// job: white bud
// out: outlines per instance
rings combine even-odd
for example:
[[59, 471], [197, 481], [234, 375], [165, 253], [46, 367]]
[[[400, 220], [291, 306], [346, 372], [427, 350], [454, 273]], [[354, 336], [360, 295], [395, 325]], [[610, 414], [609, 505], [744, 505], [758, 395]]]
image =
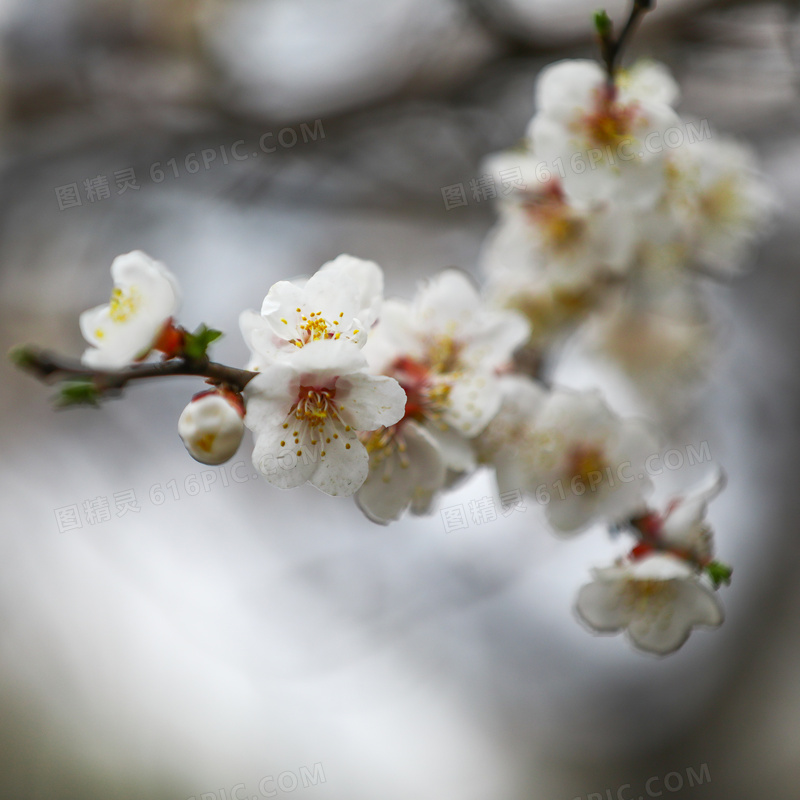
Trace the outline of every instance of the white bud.
[[236, 397], [217, 391], [213, 391], [196, 396], [184, 409], [178, 421], [178, 431], [190, 455], [199, 462], [210, 465], [219, 465], [229, 460], [236, 452], [241, 442], [244, 430], [243, 411], [236, 402]]

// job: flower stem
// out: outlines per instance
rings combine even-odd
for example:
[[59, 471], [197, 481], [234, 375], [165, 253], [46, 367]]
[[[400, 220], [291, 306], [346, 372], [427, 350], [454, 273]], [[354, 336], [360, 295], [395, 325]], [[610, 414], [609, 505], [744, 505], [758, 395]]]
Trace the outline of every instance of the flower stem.
[[67, 358], [56, 353], [31, 346], [25, 346], [14, 349], [9, 355], [12, 361], [20, 368], [30, 373], [40, 381], [50, 384], [66, 381], [84, 381], [92, 383], [99, 394], [118, 391], [134, 380], [172, 376], [192, 376], [205, 377], [210, 384], [224, 385], [241, 392], [257, 373], [239, 369], [210, 361], [206, 355], [199, 358], [182, 357], [155, 363], [134, 364], [119, 370], [96, 370], [85, 367], [79, 360]]
[[601, 55], [607, 72], [609, 86], [613, 86], [615, 74], [618, 67], [619, 60], [624, 49], [644, 14], [651, 10], [655, 7], [655, 0], [633, 0], [633, 4], [628, 18], [619, 36], [615, 38], [613, 34], [613, 27], [603, 11], [603, 16], [595, 18], [600, 40]]

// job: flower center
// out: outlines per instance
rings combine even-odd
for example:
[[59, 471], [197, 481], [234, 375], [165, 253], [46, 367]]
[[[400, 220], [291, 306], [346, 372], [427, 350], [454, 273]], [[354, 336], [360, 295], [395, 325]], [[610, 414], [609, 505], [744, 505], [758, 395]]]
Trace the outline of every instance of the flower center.
[[703, 215], [713, 223], [720, 224], [730, 223], [736, 220], [739, 209], [739, 204], [735, 181], [732, 176], [728, 176], [716, 182], [709, 190], [700, 194], [699, 200], [700, 210]]
[[396, 379], [406, 393], [406, 404], [403, 418], [394, 426], [399, 428], [406, 419], [421, 421], [428, 419], [437, 419], [448, 404], [452, 385], [443, 381], [434, 381], [435, 373], [426, 366], [413, 359], [406, 357], [399, 357], [386, 372]]
[[[628, 610], [638, 615], [644, 615], [652, 617], [658, 617], [665, 611], [669, 611], [670, 604], [677, 593], [673, 581], [650, 579], [630, 579], [625, 582], [622, 594], [623, 601]], [[669, 612], [664, 622], [668, 622]]]
[[597, 447], [589, 447], [577, 446], [569, 456], [567, 470], [570, 480], [579, 479], [585, 485], [596, 486], [596, 482], [592, 481], [592, 477], [599, 474], [601, 478], [607, 465], [601, 449]]
[[339, 419], [334, 400], [335, 394], [335, 388], [328, 388], [318, 389], [313, 387], [301, 386], [298, 397], [298, 401], [294, 410], [294, 415], [297, 420], [305, 423], [314, 429], [325, 424], [329, 417]]
[[541, 229], [547, 247], [556, 252], [566, 250], [580, 239], [586, 230], [586, 221], [575, 215], [566, 202], [562, 198], [549, 198], [526, 203], [524, 209], [529, 219]]
[[[344, 312], [339, 312], [339, 318], [332, 321], [325, 318], [320, 311], [303, 314], [301, 308], [295, 309], [301, 316], [296, 328], [299, 335], [288, 340], [299, 348], [313, 341], [332, 339], [338, 340], [343, 334], [347, 335], [341, 328], [341, 322]], [[355, 335], [359, 333], [359, 328], [348, 333]], [[282, 323], [290, 325], [285, 318], [281, 318]]]
[[131, 286], [126, 290], [116, 287], [113, 289], [110, 301], [110, 308], [109, 315], [111, 320], [116, 323], [123, 323], [136, 313], [141, 304], [142, 300], [141, 294], [135, 286]]
[[573, 129], [584, 133], [592, 145], [602, 147], [618, 145], [627, 138], [631, 137], [634, 123], [638, 115], [638, 104], [623, 105], [615, 101], [614, 95], [609, 93], [607, 89], [598, 89], [594, 111], [580, 117]]
[[463, 345], [452, 337], [444, 335], [432, 339], [428, 347], [426, 357], [428, 367], [432, 372], [441, 374], [457, 371], [460, 365], [460, 355]]
[[408, 468], [410, 463], [407, 453], [407, 446], [397, 424], [392, 426], [380, 428], [374, 431], [360, 434], [360, 438], [370, 457], [370, 470], [376, 474], [380, 474], [381, 480], [386, 483], [390, 482], [393, 472], [394, 464], [397, 462], [401, 468]]

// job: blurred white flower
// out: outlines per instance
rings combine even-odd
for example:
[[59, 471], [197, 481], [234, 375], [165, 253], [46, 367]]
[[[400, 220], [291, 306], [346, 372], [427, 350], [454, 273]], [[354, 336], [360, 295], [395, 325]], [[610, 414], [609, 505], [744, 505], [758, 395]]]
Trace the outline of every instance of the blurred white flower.
[[582, 587], [577, 595], [576, 610], [579, 616], [589, 627], [598, 632], [609, 633], [625, 630], [632, 644], [641, 650], [660, 655], [664, 655], [675, 651], [686, 641], [693, 627], [698, 625], [716, 627], [723, 622], [723, 612], [715, 593], [700, 581], [695, 571], [683, 560], [667, 554], [654, 554], [640, 560], [593, 571], [594, 581]]
[[528, 345], [539, 350], [553, 346], [557, 341], [567, 336], [583, 323], [601, 305], [615, 283], [595, 280], [573, 285], [561, 285], [553, 282], [544, 270], [524, 272], [518, 269], [507, 269], [498, 260], [492, 267], [484, 292], [490, 307], [514, 311], [520, 314], [527, 320], [530, 330]]
[[741, 270], [749, 253], [749, 245], [766, 234], [776, 206], [774, 197], [757, 165], [755, 154], [749, 147], [729, 139], [716, 137], [702, 140], [680, 148], [675, 160], [675, 169], [683, 172], [689, 195], [684, 205], [686, 214], [685, 222], [689, 244], [689, 257], [702, 266], [723, 274], [734, 274]]
[[537, 156], [561, 174], [566, 192], [571, 199], [593, 201], [614, 198], [633, 206], [645, 207], [653, 205], [661, 193], [664, 181], [663, 169], [664, 147], [658, 145], [669, 128], [680, 125], [680, 120], [669, 104], [678, 94], [666, 70], [655, 65], [643, 66], [626, 80], [623, 72], [615, 86], [608, 86], [606, 73], [599, 63], [589, 60], [564, 60], [549, 66], [542, 71], [536, 86], [536, 113], [529, 126], [528, 133]]
[[178, 432], [187, 450], [194, 459], [204, 464], [217, 465], [228, 461], [237, 451], [244, 433], [244, 407], [240, 398], [228, 392], [212, 390], [195, 396], [182, 412], [178, 422]]
[[373, 262], [346, 255], [341, 255], [333, 261], [325, 263], [311, 278], [294, 281], [280, 281], [272, 286], [264, 300], [260, 314], [250, 311], [243, 312], [239, 320], [243, 336], [253, 355], [249, 368], [257, 371], [277, 359], [292, 357], [296, 351], [312, 342], [327, 340], [345, 340], [359, 347], [364, 345], [370, 328], [377, 318], [382, 300], [383, 276], [380, 267]]
[[414, 515], [427, 513], [435, 496], [446, 484], [447, 470], [438, 444], [425, 427], [409, 417], [400, 424], [378, 430], [362, 436], [369, 456], [369, 474], [356, 496], [358, 506], [371, 521], [385, 524], [398, 519], [409, 507]]
[[532, 452], [539, 444], [536, 435], [535, 420], [546, 398], [546, 391], [529, 377], [517, 374], [501, 376], [500, 381], [503, 396], [501, 408], [484, 431], [475, 439], [474, 446], [480, 462], [495, 468], [499, 494], [503, 494], [517, 490], [524, 490], [530, 483], [528, 471]]
[[327, 494], [348, 496], [357, 491], [367, 476], [368, 454], [356, 433], [394, 424], [403, 416], [406, 397], [400, 385], [392, 378], [366, 374], [366, 362], [360, 349], [348, 340], [322, 339], [310, 341], [295, 352], [293, 358], [267, 365], [246, 387], [246, 425], [256, 435], [253, 463], [269, 482], [281, 488], [292, 488], [308, 482]]
[[723, 470], [717, 469], [699, 486], [692, 491], [671, 501], [663, 514], [652, 512], [633, 520], [633, 524], [645, 533], [645, 543], [652, 542], [671, 551], [676, 555], [703, 565], [711, 561], [713, 554], [713, 533], [706, 520], [708, 503], [718, 495], [725, 486], [726, 478]]
[[557, 177], [527, 185], [527, 192], [514, 194], [510, 200], [499, 207], [499, 221], [487, 239], [482, 254], [482, 265], [486, 274], [495, 274], [507, 269], [529, 275], [533, 271], [541, 271], [554, 286], [576, 287], [597, 278], [624, 274], [629, 267], [636, 242], [633, 215], [612, 202], [588, 203], [568, 200]]
[[668, 270], [658, 274], [651, 272], [634, 281], [588, 323], [581, 337], [581, 344], [591, 356], [603, 358], [621, 370], [642, 398], [661, 414], [679, 411], [689, 398], [691, 390], [707, 376], [712, 365], [716, 330], [699, 288], [683, 274]]
[[89, 367], [101, 369], [119, 369], [146, 357], [155, 345], [177, 309], [179, 295], [176, 279], [163, 264], [152, 259], [141, 251], [134, 251], [114, 259], [111, 270], [114, 286], [109, 303], [83, 312], [80, 317], [81, 333], [91, 346], [83, 353], [82, 362]]
[[446, 486], [449, 477], [473, 470], [477, 461], [470, 440], [484, 429], [500, 407], [501, 391], [495, 374], [510, 364], [514, 350], [526, 340], [529, 328], [523, 318], [512, 312], [489, 310], [468, 277], [454, 269], [443, 272], [423, 286], [412, 303], [395, 300], [385, 301], [380, 319], [364, 348], [372, 372], [392, 376], [403, 387], [407, 397], [403, 418], [396, 427], [365, 438], [370, 455], [370, 476], [357, 502], [369, 517], [382, 521], [397, 518], [409, 505], [415, 513], [427, 512], [437, 492]]
[[[575, 533], [597, 521], [618, 522], [643, 508], [645, 495], [652, 489], [645, 467], [647, 457], [657, 452], [657, 444], [645, 426], [636, 420], [621, 418], [611, 411], [597, 391], [579, 392], [559, 388], [545, 394], [533, 415], [526, 416], [509, 408], [509, 418], [517, 422], [518, 445], [499, 448], [493, 457], [501, 492], [518, 489], [534, 495], [544, 506], [549, 522], [561, 533]], [[530, 400], [535, 403], [535, 393], [529, 389]]]

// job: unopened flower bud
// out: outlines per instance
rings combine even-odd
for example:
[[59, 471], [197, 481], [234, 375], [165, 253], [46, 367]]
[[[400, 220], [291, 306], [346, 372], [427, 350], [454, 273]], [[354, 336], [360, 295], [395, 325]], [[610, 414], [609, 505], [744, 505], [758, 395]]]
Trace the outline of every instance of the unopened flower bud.
[[219, 465], [229, 460], [236, 452], [242, 440], [244, 429], [244, 407], [240, 397], [230, 392], [213, 390], [196, 395], [183, 411], [178, 422], [178, 431], [190, 455], [199, 462], [210, 465]]

